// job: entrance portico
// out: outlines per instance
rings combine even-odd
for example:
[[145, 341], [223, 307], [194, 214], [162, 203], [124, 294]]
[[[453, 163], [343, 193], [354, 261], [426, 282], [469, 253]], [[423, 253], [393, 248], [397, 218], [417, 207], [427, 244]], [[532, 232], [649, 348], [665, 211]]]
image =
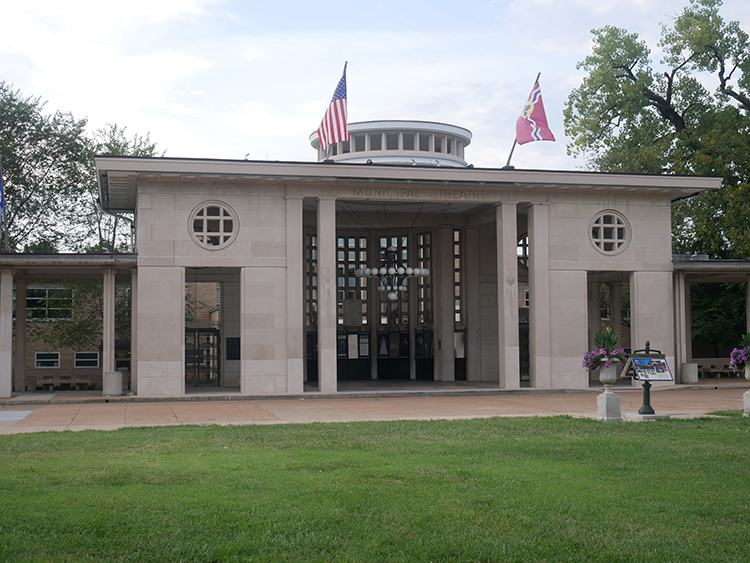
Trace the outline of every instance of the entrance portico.
[[[218, 384], [245, 395], [298, 395], [306, 389], [335, 394], [340, 381], [392, 379], [487, 382], [498, 388], [587, 388], [590, 375], [581, 368], [582, 355], [590, 346], [590, 336], [602, 323], [600, 291], [609, 291], [611, 323], [623, 318], [622, 303], [629, 296], [629, 330], [619, 323], [623, 338], [640, 346], [647, 338], [674, 366], [675, 348], [670, 210], [672, 200], [719, 187], [719, 179], [709, 178], [470, 168], [462, 158], [469, 139], [461, 128], [409, 127], [398, 129], [361, 127], [362, 145], [337, 146], [333, 162], [306, 163], [110, 157], [95, 158], [104, 209], [135, 213], [137, 252], [127, 267], [133, 278], [133, 388], [141, 397], [179, 396], [186, 393], [185, 284], [209, 281], [221, 286], [221, 328], [216, 332]], [[394, 299], [389, 299], [376, 278], [356, 275], [358, 270], [379, 268], [390, 248], [404, 268], [429, 269], [429, 276], [407, 278]], [[12, 305], [6, 290], [16, 265], [0, 262], [0, 368], [7, 363]]]

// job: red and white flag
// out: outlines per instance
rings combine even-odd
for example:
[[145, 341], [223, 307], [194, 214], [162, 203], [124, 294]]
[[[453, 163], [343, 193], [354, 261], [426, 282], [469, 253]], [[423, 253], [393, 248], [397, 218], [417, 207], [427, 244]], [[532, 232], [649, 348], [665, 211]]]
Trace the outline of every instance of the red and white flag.
[[343, 74], [336, 88], [332, 99], [318, 130], [321, 149], [325, 152], [329, 145], [341, 141], [349, 141], [349, 137], [347, 123], [347, 104], [346, 81], [346, 65], [345, 65]]
[[523, 144], [534, 141], [543, 141], [541, 140], [555, 141], [555, 137], [548, 126], [539, 83], [537, 82], [534, 86], [521, 114], [516, 123], [516, 140], [518, 144]]

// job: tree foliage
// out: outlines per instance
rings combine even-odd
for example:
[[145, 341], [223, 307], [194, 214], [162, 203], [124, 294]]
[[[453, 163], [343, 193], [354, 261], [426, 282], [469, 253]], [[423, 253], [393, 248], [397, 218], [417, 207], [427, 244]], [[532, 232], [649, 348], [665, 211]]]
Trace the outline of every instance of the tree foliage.
[[44, 104], [37, 98], [25, 97], [4, 82], [0, 82], [0, 154], [2, 158], [2, 176], [5, 204], [5, 224], [10, 250], [19, 250], [34, 246], [55, 249], [63, 242], [67, 231], [66, 224], [76, 221], [77, 204], [85, 191], [89, 157], [84, 132], [86, 120], [76, 120], [71, 114], [58, 112], [48, 116], [43, 113]]
[[39, 252], [74, 251], [79, 252], [124, 252], [132, 250], [131, 237], [132, 218], [125, 214], [112, 215], [103, 212], [98, 203], [98, 188], [93, 155], [118, 156], [160, 156], [148, 135], [127, 137], [125, 129], [112, 124], [89, 135], [86, 131], [86, 119], [77, 120], [69, 113], [46, 114], [40, 98], [26, 97], [5, 82], [0, 81], [0, 151], [8, 238], [10, 251]]
[[126, 137], [126, 129], [112, 124], [102, 129], [95, 131], [90, 140], [89, 179], [87, 186], [85, 211], [81, 215], [80, 219], [86, 233], [88, 244], [82, 249], [88, 252], [99, 252], [112, 253], [132, 251], [133, 218], [132, 214], [104, 212], [99, 205], [97, 180], [93, 156], [125, 156], [144, 157], [163, 156], [163, 152], [158, 154], [155, 143], [151, 142], [149, 135], [141, 136], [137, 134], [130, 138]]
[[747, 331], [745, 315], [746, 289], [746, 284], [738, 283], [696, 283], [691, 286], [691, 322], [693, 338], [703, 341], [711, 346], [716, 357], [729, 354], [729, 350], [736, 345]]
[[738, 22], [725, 22], [719, 13], [721, 0], [691, 0], [691, 4], [668, 25], [662, 25], [662, 38], [658, 45], [662, 53], [659, 66], [653, 64], [649, 47], [635, 34], [611, 25], [594, 31], [594, 51], [577, 66], [588, 73], [580, 87], [572, 91], [565, 108], [565, 129], [572, 142], [568, 147], [569, 154], [584, 157], [590, 169], [626, 173], [677, 174], [719, 176], [723, 178], [722, 188], [717, 192], [707, 193], [675, 203], [673, 211], [674, 252], [679, 253], [704, 253], [714, 257], [750, 257], [750, 93], [750, 41]]

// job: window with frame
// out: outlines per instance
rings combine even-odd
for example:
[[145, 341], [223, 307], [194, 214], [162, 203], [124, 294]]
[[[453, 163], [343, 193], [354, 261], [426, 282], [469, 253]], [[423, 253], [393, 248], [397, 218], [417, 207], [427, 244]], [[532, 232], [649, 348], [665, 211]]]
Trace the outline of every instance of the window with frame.
[[[406, 278], [403, 283], [407, 290], [405, 291], [397, 291], [397, 299], [393, 301], [388, 300], [386, 291], [378, 290], [378, 296], [380, 308], [379, 322], [381, 326], [393, 328], [408, 327], [408, 295], [410, 278]], [[406, 236], [399, 236], [395, 237], [380, 237], [380, 245], [381, 263], [389, 247], [395, 247], [398, 260], [402, 263], [408, 263], [408, 240]]]
[[518, 265], [525, 270], [528, 270], [529, 266], [529, 238], [528, 233], [524, 233], [519, 236], [517, 243], [517, 249]]
[[617, 212], [612, 210], [608, 210], [598, 213], [592, 220], [589, 231], [590, 235], [590, 240], [597, 250], [605, 254], [611, 255], [620, 253], [626, 249], [630, 242], [631, 232], [630, 226], [624, 216]]
[[462, 324], [462, 310], [461, 269], [462, 255], [461, 232], [458, 230], [454, 230], [453, 237], [453, 259], [454, 281], [454, 321], [456, 325]]
[[228, 205], [215, 201], [203, 203], [194, 209], [190, 216], [189, 225], [193, 239], [201, 247], [212, 250], [217, 250], [225, 248], [231, 244], [236, 238], [239, 225], [235, 212]]
[[305, 305], [306, 327], [317, 327], [317, 303], [318, 299], [317, 288], [317, 237], [313, 234], [306, 235], [305, 256], [305, 275], [306, 279], [305, 286]]
[[[422, 327], [427, 328], [432, 325], [431, 312], [432, 307], [431, 294], [431, 282], [429, 276], [421, 276], [416, 278], [417, 288], [417, 298], [418, 324]], [[417, 235], [417, 267], [424, 269], [431, 269], [431, 233], [421, 233]]]
[[73, 312], [73, 292], [72, 288], [49, 287], [45, 288], [27, 288], [26, 301], [26, 318], [31, 321], [38, 320], [71, 319]]
[[74, 357], [74, 368], [99, 368], [99, 352], [75, 352]]
[[35, 368], [60, 368], [60, 352], [36, 352], [35, 355]]
[[367, 237], [339, 236], [337, 240], [337, 325], [344, 325], [344, 307], [346, 301], [360, 300], [362, 304], [362, 325], [368, 325], [368, 313], [367, 284], [368, 278], [355, 276], [355, 270], [367, 267]]

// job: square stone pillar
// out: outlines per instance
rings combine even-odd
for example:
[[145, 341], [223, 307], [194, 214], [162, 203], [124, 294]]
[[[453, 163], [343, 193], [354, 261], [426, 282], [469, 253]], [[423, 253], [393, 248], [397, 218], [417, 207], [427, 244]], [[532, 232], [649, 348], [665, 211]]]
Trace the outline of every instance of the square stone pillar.
[[14, 370], [14, 391], [18, 392], [22, 392], [26, 391], [26, 346], [27, 334], [26, 311], [27, 284], [26, 279], [16, 277], [15, 283], [16, 295], [15, 347]]
[[435, 343], [434, 348], [434, 379], [438, 381], [455, 381], [455, 361], [454, 338], [455, 326], [454, 303], [453, 229], [448, 227], [440, 227], [433, 232], [433, 244], [431, 277], [433, 290], [434, 307], [433, 322]]
[[632, 339], [631, 344], [633, 349], [643, 349], [646, 341], [650, 342], [651, 348], [658, 350], [665, 354], [668, 363], [674, 371], [675, 362], [674, 347], [674, 321], [672, 273], [668, 271], [636, 271], [631, 273], [631, 321]]
[[130, 346], [131, 350], [130, 361], [130, 390], [132, 394], [138, 395], [138, 357], [137, 352], [138, 348], [137, 344], [138, 338], [138, 271], [136, 267], [131, 270], [131, 342]]
[[336, 198], [318, 198], [317, 205], [318, 299], [318, 377], [319, 391], [323, 393], [335, 393], [337, 389], [337, 352], [336, 348], [337, 320], [337, 299], [336, 220]]
[[13, 354], [13, 295], [14, 271], [10, 269], [3, 269], [0, 273], [0, 398], [11, 398], [12, 388]]
[[183, 267], [165, 266], [139, 267], [137, 279], [138, 288], [137, 311], [138, 336], [136, 350], [138, 365], [138, 395], [143, 396], [152, 396], [159, 397], [180, 396], [185, 394], [185, 271]]
[[497, 241], [497, 250], [498, 254], [497, 267], [497, 272], [499, 347], [499, 388], [512, 389], [520, 388], [519, 330], [518, 305], [517, 225], [516, 209], [517, 204], [513, 202], [504, 202], [496, 205]]
[[464, 319], [466, 338], [465, 345], [466, 353], [467, 381], [481, 381], [481, 313], [480, 290], [480, 243], [479, 228], [465, 228], [464, 233], [465, 237], [462, 279], [464, 286], [465, 319]]
[[303, 223], [303, 198], [299, 196], [286, 196], [286, 261], [287, 317], [286, 321], [287, 339], [287, 393], [301, 394], [304, 390], [304, 362], [305, 340], [304, 295], [304, 265], [303, 246], [304, 242]]
[[110, 268], [106, 268], [103, 272], [103, 329], [102, 333], [103, 337], [102, 368], [104, 373], [115, 371], [116, 364], [115, 359], [115, 281], [116, 273], [114, 269]]
[[535, 204], [528, 210], [529, 262], [529, 277], [530, 299], [529, 307], [530, 327], [530, 387], [548, 388], [552, 386], [551, 379], [550, 316], [551, 307], [549, 277], [549, 212], [547, 204]]

